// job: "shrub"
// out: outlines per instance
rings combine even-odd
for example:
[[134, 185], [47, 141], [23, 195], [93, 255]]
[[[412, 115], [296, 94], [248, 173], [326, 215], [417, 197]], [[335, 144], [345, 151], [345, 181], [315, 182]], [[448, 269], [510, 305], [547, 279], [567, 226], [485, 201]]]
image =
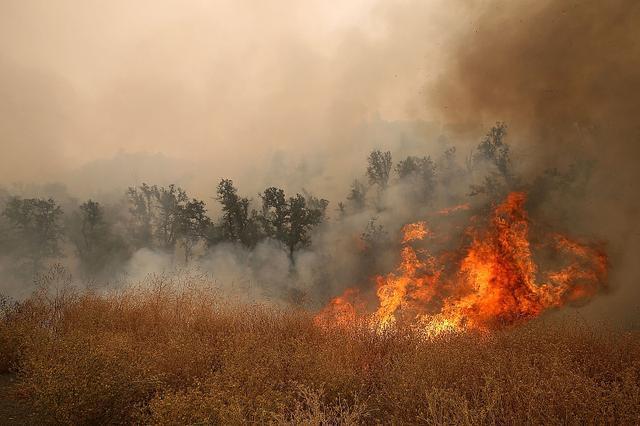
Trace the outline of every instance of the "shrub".
[[637, 332], [590, 326], [580, 321], [536, 321], [519, 328], [505, 330], [489, 335], [459, 335], [432, 341], [425, 340], [404, 329], [377, 333], [359, 325], [349, 329], [316, 327], [311, 313], [261, 305], [226, 304], [207, 283], [175, 282], [164, 276], [143, 286], [106, 294], [66, 291], [53, 296], [40, 292], [25, 301], [4, 309], [0, 323], [0, 367], [17, 369], [23, 391], [41, 422], [67, 424], [125, 423], [182, 424], [232, 424], [255, 423], [296, 424], [412, 423], [461, 424], [524, 423], [636, 423], [640, 415], [640, 343]]

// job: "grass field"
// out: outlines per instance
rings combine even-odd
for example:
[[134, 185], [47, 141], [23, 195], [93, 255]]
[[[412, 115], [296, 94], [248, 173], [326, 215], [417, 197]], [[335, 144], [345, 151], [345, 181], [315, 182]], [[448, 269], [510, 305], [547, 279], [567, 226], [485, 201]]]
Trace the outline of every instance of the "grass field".
[[148, 285], [105, 295], [63, 288], [56, 292], [41, 290], [20, 304], [5, 304], [0, 323], [0, 371], [15, 374], [18, 380], [11, 387], [11, 395], [29, 408], [34, 423], [80, 424], [128, 423], [161, 424], [233, 424], [256, 423], [293, 424], [512, 424], [533, 423], [556, 424], [637, 424], [640, 420], [640, 340], [637, 332], [590, 326], [580, 321], [535, 321], [524, 326], [487, 335], [459, 335], [428, 341], [402, 329], [376, 334], [364, 326], [347, 329], [322, 329], [314, 324], [312, 312], [226, 303], [209, 287], [189, 282], [176, 286], [161, 278]]

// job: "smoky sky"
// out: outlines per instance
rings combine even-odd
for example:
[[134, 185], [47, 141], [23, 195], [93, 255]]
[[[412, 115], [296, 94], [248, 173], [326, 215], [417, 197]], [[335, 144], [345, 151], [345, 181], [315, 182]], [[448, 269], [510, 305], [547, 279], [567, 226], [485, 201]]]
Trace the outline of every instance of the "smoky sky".
[[[303, 168], [310, 180], [316, 176], [348, 176], [356, 158], [362, 163], [370, 146], [377, 144], [361, 130], [374, 120], [411, 120], [424, 115], [422, 90], [447, 35], [444, 29], [456, 13], [442, 1], [389, 3], [367, 0], [333, 4], [320, 1], [284, 1], [268, 5], [258, 1], [76, 1], [64, 0], [57, 2], [8, 0], [0, 4], [0, 142], [4, 151], [0, 163], [0, 178], [3, 182], [65, 180], [72, 188], [83, 189], [74, 171], [122, 153], [158, 153], [182, 163], [176, 175], [188, 168], [194, 190], [203, 192], [222, 176], [231, 177], [249, 185], [256, 181], [255, 171], [281, 167], [272, 163], [285, 156], [284, 168]], [[137, 175], [116, 163], [112, 175]], [[327, 164], [332, 170], [318, 170], [318, 163]]]
[[[268, 5], [258, 1], [74, 1], [6, 0], [0, 6], [0, 182], [62, 182], [81, 195], [151, 180], [163, 184], [175, 181], [200, 197], [210, 196], [220, 177], [232, 178], [251, 195], [269, 185], [286, 185], [288, 190], [308, 189], [330, 198], [344, 197], [349, 180], [362, 175], [367, 153], [373, 148], [392, 149], [397, 154], [437, 154], [437, 138], [443, 133], [458, 145], [471, 146], [499, 119], [509, 124], [509, 141], [521, 155], [518, 160], [534, 171], [551, 166], [565, 166], [579, 154], [599, 159], [593, 211], [622, 216], [626, 225], [637, 213], [637, 198], [640, 97], [640, 5], [631, 0], [504, 1], [492, 0], [386, 2], [360, 0], [337, 6], [320, 1], [284, 1]], [[605, 193], [609, 199], [596, 201], [596, 195]]]
[[[475, 140], [498, 119], [509, 123], [513, 140], [534, 157], [557, 159], [559, 146], [568, 157], [577, 144], [583, 150], [597, 151], [606, 142], [607, 159], [634, 157], [639, 131], [634, 119], [639, 111], [638, 5], [631, 0], [595, 1], [508, 1], [494, 0], [385, 2], [361, 0], [338, 6], [319, 1], [285, 1], [269, 6], [257, 1], [128, 1], [2, 1], [0, 17], [0, 173], [1, 182], [63, 180], [75, 187], [99, 183], [76, 173], [97, 163], [108, 173], [105, 161], [126, 153], [152, 153], [176, 160], [175, 167], [157, 167], [171, 179], [185, 175], [199, 193], [223, 176], [235, 178], [248, 185], [277, 173], [313, 181], [306, 183], [326, 192], [357, 174], [369, 149], [398, 145], [396, 133], [382, 141], [380, 129], [366, 132], [376, 121], [410, 123], [420, 119], [434, 124], [431, 133], [406, 125], [408, 132], [424, 133], [425, 150], [439, 132]], [[115, 160], [112, 174], [125, 175], [131, 181], [144, 178], [125, 162]]]

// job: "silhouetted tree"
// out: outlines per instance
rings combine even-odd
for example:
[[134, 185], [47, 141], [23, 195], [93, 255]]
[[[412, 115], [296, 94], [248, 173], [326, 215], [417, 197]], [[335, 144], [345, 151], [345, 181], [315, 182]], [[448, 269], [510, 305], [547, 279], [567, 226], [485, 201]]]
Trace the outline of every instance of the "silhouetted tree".
[[280, 241], [288, 248], [289, 255], [292, 261], [294, 252], [299, 248], [308, 246], [310, 242], [310, 231], [324, 220], [328, 201], [324, 199], [317, 198], [309, 194], [305, 196], [298, 194], [287, 199], [283, 190], [275, 187], [269, 187], [261, 195], [263, 203], [260, 219], [263, 225], [265, 235]]
[[464, 174], [464, 171], [457, 162], [456, 159], [457, 152], [456, 147], [451, 147], [446, 149], [437, 162], [438, 178], [441, 184], [447, 188], [451, 185], [458, 179], [462, 178]]
[[400, 180], [409, 184], [419, 201], [424, 202], [429, 201], [434, 195], [436, 184], [436, 168], [434, 162], [429, 156], [423, 157], [408, 156], [405, 160], [402, 160], [396, 165], [395, 170]]
[[325, 210], [328, 202], [324, 203], [324, 208], [309, 208], [304, 196], [298, 194], [294, 197], [289, 198], [289, 207], [290, 211], [289, 226], [289, 230], [286, 243], [289, 250], [289, 256], [293, 262], [293, 255], [296, 249], [306, 247], [310, 244], [310, 233], [313, 228], [321, 223], [325, 214]]
[[69, 237], [76, 249], [83, 272], [89, 276], [93, 276], [103, 271], [105, 267], [119, 261], [123, 261], [128, 255], [126, 246], [122, 238], [113, 233], [110, 225], [105, 218], [103, 209], [99, 203], [92, 200], [89, 200], [79, 206], [77, 211], [73, 215], [67, 226]]
[[382, 224], [376, 224], [377, 218], [373, 216], [367, 223], [365, 230], [361, 235], [361, 239], [364, 244], [364, 248], [366, 253], [370, 252], [374, 252], [378, 250], [384, 246], [388, 243], [388, 234], [384, 228]]
[[364, 209], [366, 204], [366, 188], [358, 179], [354, 179], [351, 186], [347, 199], [354, 210], [358, 212]]
[[127, 196], [129, 204], [129, 210], [133, 219], [131, 226], [131, 232], [135, 247], [151, 247], [153, 242], [153, 231], [152, 227], [155, 219], [154, 203], [158, 189], [157, 186], [150, 186], [144, 183], [139, 187], [129, 187], [127, 191]]
[[223, 233], [222, 231], [223, 227], [221, 223], [215, 223], [213, 220], [205, 230], [203, 237], [206, 244], [207, 248], [210, 248], [224, 241]]
[[[11, 237], [12, 229], [13, 227], [6, 216], [0, 213], [0, 255], [7, 255], [11, 252], [13, 247], [13, 243]], [[4, 211], [5, 207], [7, 203], [11, 198], [9, 194], [3, 189], [5, 188], [0, 187], [0, 211]]]
[[325, 199], [316, 197], [309, 193], [305, 190], [303, 190], [304, 194], [304, 198], [305, 198], [308, 209], [313, 210], [319, 211], [321, 214], [320, 221], [323, 222], [325, 221], [327, 208], [329, 204], [329, 201]]
[[287, 229], [290, 212], [289, 205], [283, 190], [275, 187], [271, 187], [266, 189], [260, 196], [262, 199], [262, 210], [261, 221], [263, 225], [264, 233], [269, 237], [282, 241], [286, 241], [288, 231]]
[[74, 244], [81, 262], [87, 269], [91, 270], [95, 269], [95, 265], [98, 260], [98, 247], [106, 236], [106, 224], [104, 220], [103, 212], [99, 204], [91, 199], [79, 206], [79, 213], [75, 218], [80, 227], [79, 231], [79, 235], [72, 235], [71, 240]]
[[360, 268], [365, 271], [369, 275], [374, 275], [383, 273], [385, 265], [383, 261], [389, 257], [385, 252], [385, 248], [389, 247], [391, 243], [388, 233], [382, 224], [377, 223], [377, 217], [373, 217], [368, 221], [363, 233], [361, 234], [362, 248], [360, 260]]
[[63, 212], [53, 199], [42, 199], [38, 198], [24, 199], [17, 197], [12, 197], [6, 204], [3, 214], [8, 220], [16, 235], [14, 253], [29, 260], [33, 273], [39, 272], [43, 259], [59, 257], [61, 253], [59, 243], [63, 236], [63, 231], [60, 221]]
[[185, 204], [188, 200], [186, 192], [182, 189], [172, 184], [167, 187], [154, 188], [153, 195], [156, 201], [157, 210], [155, 228], [156, 226], [155, 234], [159, 242], [160, 247], [166, 251], [173, 252], [177, 241], [180, 236], [182, 222], [181, 221]]
[[479, 144], [474, 155], [474, 161], [479, 162], [488, 162], [494, 165], [502, 176], [507, 177], [510, 173], [510, 165], [509, 146], [504, 142], [507, 132], [507, 125], [498, 121], [494, 127], [492, 127]]
[[390, 151], [383, 152], [379, 150], [376, 150], [371, 152], [368, 158], [367, 173], [370, 184], [377, 185], [379, 189], [384, 189], [387, 187], [392, 166], [392, 157]]
[[210, 219], [207, 215], [205, 205], [203, 201], [193, 199], [186, 202], [180, 211], [178, 232], [181, 238], [181, 243], [184, 249], [185, 263], [188, 263], [192, 255], [193, 248], [201, 241], [207, 239], [207, 233], [211, 228], [212, 224]]
[[494, 199], [500, 198], [514, 186], [517, 184], [517, 180], [512, 171], [508, 144], [504, 140], [508, 129], [504, 123], [498, 122], [489, 131], [481, 141], [477, 147], [471, 158], [471, 168], [476, 169], [484, 167], [489, 168], [481, 184], [472, 184], [470, 195], [485, 194]]
[[250, 202], [248, 198], [238, 196], [237, 190], [233, 185], [233, 181], [229, 179], [222, 179], [218, 186], [217, 195], [217, 199], [222, 205], [222, 209], [223, 213], [220, 228], [221, 236], [225, 241], [239, 242], [248, 247], [254, 246], [259, 238], [259, 228], [257, 222], [258, 216], [255, 211], [249, 211]]

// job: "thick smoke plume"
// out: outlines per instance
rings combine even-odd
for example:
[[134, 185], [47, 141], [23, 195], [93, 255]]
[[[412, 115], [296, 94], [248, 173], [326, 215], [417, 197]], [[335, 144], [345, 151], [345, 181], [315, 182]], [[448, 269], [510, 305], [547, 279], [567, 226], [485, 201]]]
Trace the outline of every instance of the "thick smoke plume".
[[[574, 211], [570, 218], [571, 225], [584, 233], [591, 232], [608, 241], [612, 254], [613, 282], [621, 288], [613, 297], [618, 303], [607, 300], [599, 307], [613, 316], [621, 305], [635, 309], [633, 300], [639, 293], [637, 282], [640, 274], [635, 258], [640, 248], [638, 221], [639, 206], [637, 194], [640, 175], [637, 160], [640, 156], [640, 30], [640, 4], [634, 0], [574, 1], [477, 2], [475, 19], [452, 44], [448, 60], [441, 64], [443, 77], [429, 88], [427, 102], [451, 128], [474, 131], [497, 120], [509, 122], [513, 142], [526, 152], [527, 165], [533, 172], [550, 165], [564, 166], [579, 157], [595, 159], [596, 163], [590, 183], [583, 199], [569, 204]], [[559, 199], [555, 207], [567, 207], [567, 200]]]

